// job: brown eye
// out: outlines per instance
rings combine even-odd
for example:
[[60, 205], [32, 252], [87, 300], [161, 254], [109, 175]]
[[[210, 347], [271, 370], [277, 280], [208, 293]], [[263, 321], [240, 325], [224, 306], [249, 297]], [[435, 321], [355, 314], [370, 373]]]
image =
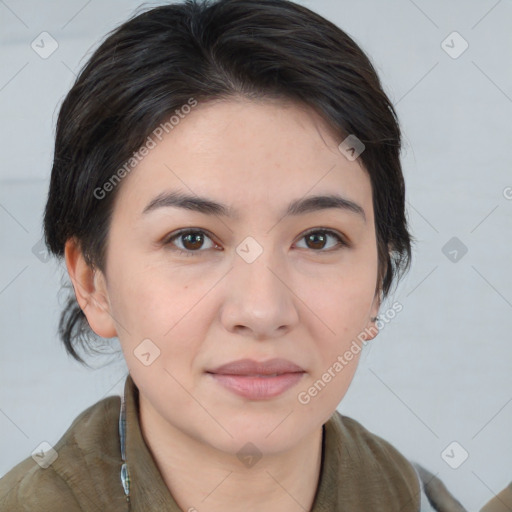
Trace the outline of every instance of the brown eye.
[[199, 232], [191, 232], [191, 233], [180, 235], [182, 243], [185, 249], [191, 250], [195, 250], [200, 249], [204, 241], [204, 235]]
[[[205, 250], [213, 248], [215, 245], [209, 235], [204, 230], [195, 230], [185, 229], [187, 230], [182, 230], [168, 237], [164, 243], [164, 245], [172, 247], [171, 249], [182, 255], [193, 256]], [[204, 243], [209, 241], [209, 244]]]
[[[349, 246], [342, 237], [332, 230], [318, 229], [314, 231], [311, 231], [305, 235], [300, 239], [306, 241], [306, 248], [318, 252], [327, 252], [326, 249], [330, 249], [341, 246]], [[330, 239], [335, 239], [337, 243], [332, 244], [327, 247]]]
[[306, 240], [309, 248], [316, 249], [323, 249], [325, 245], [327, 240], [327, 236], [322, 232], [316, 232], [311, 234], [310, 234], [305, 237]]
[[[198, 230], [184, 229], [168, 237], [164, 244], [181, 255], [190, 256], [198, 255], [208, 249], [216, 248], [216, 246], [211, 237], [203, 230]], [[334, 231], [327, 229], [318, 229], [318, 228], [303, 235], [301, 239], [306, 241], [306, 245], [304, 248], [320, 253], [328, 252], [332, 249], [351, 246], [343, 237]]]

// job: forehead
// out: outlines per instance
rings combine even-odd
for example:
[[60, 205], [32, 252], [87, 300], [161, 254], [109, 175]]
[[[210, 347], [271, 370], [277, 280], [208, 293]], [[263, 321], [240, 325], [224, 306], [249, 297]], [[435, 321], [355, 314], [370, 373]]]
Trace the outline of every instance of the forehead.
[[337, 194], [364, 206], [367, 217], [371, 217], [371, 184], [367, 173], [359, 159], [350, 162], [339, 150], [340, 141], [317, 112], [295, 103], [276, 101], [255, 101], [236, 99], [199, 104], [159, 137], [152, 135], [152, 148], [123, 181], [118, 199], [119, 205], [142, 212], [149, 202], [168, 191], [179, 191], [183, 194], [207, 197], [230, 206], [239, 218], [252, 207], [267, 207], [274, 204], [280, 210], [292, 200], [309, 195]]

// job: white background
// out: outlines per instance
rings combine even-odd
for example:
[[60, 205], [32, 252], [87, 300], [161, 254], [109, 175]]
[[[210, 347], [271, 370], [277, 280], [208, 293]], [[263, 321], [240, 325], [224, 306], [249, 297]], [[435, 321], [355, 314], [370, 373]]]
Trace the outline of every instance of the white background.
[[[414, 248], [412, 270], [388, 302], [399, 301], [404, 308], [364, 350], [358, 374], [339, 409], [395, 445], [403, 454], [438, 475], [469, 510], [476, 510], [512, 480], [512, 371], [512, 271], [512, 199], [512, 188], [511, 146], [512, 88], [512, 4], [509, 0], [453, 1], [400, 0], [378, 1], [309, 0], [300, 2], [328, 18], [350, 34], [369, 54], [399, 115], [405, 136], [403, 156], [411, 230], [418, 241]], [[139, 2], [114, 0], [66, 1], [0, 0], [0, 128], [1, 132], [0, 207], [0, 476], [26, 457], [42, 440], [54, 444], [82, 410], [103, 397], [121, 392], [126, 372], [123, 359], [98, 370], [87, 370], [66, 356], [55, 331], [64, 294], [58, 295], [63, 270], [55, 262], [42, 263], [31, 250], [41, 237], [41, 223], [52, 159], [54, 129], [58, 108], [79, 70], [105, 33], [130, 16]], [[48, 59], [42, 59], [29, 45], [42, 31], [48, 31], [60, 46]], [[454, 440], [470, 454], [458, 469], [451, 469], [440, 454]], [[441, 43], [455, 30], [470, 44], [467, 50], [454, 60], [444, 50]], [[455, 263], [442, 254], [443, 246], [455, 235], [469, 251]], [[446, 41], [456, 53], [464, 42], [453, 36]]]

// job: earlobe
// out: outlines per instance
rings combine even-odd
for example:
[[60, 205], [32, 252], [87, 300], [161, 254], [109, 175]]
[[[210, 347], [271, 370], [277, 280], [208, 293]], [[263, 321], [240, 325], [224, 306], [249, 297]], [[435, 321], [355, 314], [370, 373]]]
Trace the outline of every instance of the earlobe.
[[378, 290], [374, 297], [371, 308], [370, 313], [370, 318], [367, 326], [363, 332], [365, 341], [369, 341], [375, 338], [379, 332], [376, 322], [378, 321], [378, 313], [380, 309], [381, 301], [381, 296]]
[[79, 305], [85, 315], [92, 330], [98, 335], [105, 338], [109, 338], [117, 336], [114, 320], [111, 315], [105, 278], [102, 272], [88, 264], [85, 259], [83, 253], [77, 240], [73, 238], [69, 238], [65, 245], [65, 262], [75, 293], [76, 298]]

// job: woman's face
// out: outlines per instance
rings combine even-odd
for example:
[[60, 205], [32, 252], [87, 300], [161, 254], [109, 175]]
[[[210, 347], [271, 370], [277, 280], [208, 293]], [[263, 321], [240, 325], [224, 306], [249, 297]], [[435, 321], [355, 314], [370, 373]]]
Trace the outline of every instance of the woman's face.
[[[350, 161], [337, 149], [341, 141], [334, 139], [317, 114], [293, 104], [234, 100], [200, 104], [165, 136], [121, 183], [113, 214], [105, 269], [106, 294], [113, 323], [133, 379], [155, 417], [197, 441], [234, 454], [249, 440], [264, 454], [288, 449], [325, 423], [349, 388], [360, 355], [354, 350], [351, 362], [342, 357], [362, 331], [370, 325], [380, 306], [375, 295], [378, 262], [370, 180], [358, 160]], [[278, 357], [297, 367], [255, 367], [240, 365], [215, 373], [219, 367], [245, 358], [262, 363]], [[337, 195], [359, 206], [323, 208], [306, 200], [312, 197]], [[174, 205], [171, 194], [191, 196], [192, 200]], [[197, 206], [199, 199], [223, 205], [223, 207]], [[336, 367], [340, 355], [346, 363]], [[317, 391], [307, 392], [317, 382]]]

